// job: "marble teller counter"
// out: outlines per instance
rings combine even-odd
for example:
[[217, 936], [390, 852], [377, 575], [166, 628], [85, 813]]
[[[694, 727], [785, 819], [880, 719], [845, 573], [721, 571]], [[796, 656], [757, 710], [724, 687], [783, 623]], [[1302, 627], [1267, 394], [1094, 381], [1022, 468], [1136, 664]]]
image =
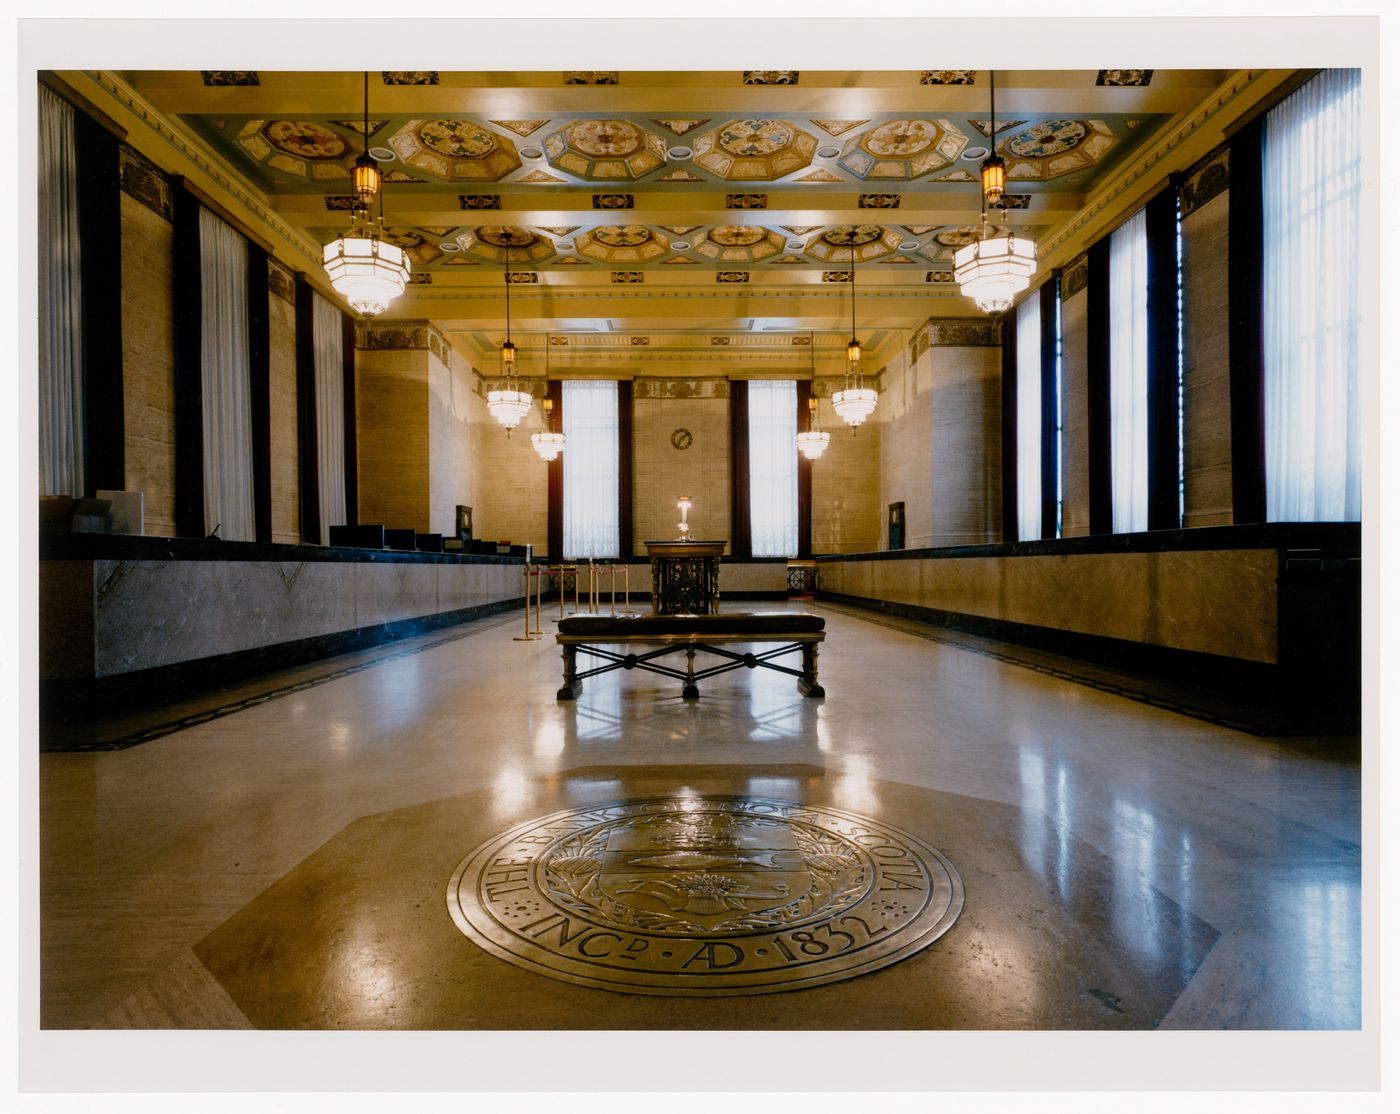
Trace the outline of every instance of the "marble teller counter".
[[1105, 664], [1186, 678], [1207, 677], [1256, 692], [1298, 685], [1348, 703], [1359, 700], [1361, 526], [1353, 523], [1275, 523], [1071, 538], [1030, 542], [818, 557], [817, 596]]
[[74, 534], [40, 538], [40, 678], [46, 682], [89, 682], [137, 676], [168, 683], [238, 677], [400, 638], [514, 606], [523, 598], [522, 558], [407, 552], [130, 536]]

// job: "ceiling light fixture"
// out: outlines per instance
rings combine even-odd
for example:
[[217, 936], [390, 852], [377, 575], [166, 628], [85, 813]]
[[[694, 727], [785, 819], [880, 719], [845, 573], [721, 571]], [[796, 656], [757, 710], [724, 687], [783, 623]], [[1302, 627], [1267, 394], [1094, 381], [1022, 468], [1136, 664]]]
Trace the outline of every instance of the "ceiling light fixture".
[[488, 412], [510, 433], [528, 413], [532, 404], [532, 395], [520, 390], [516, 370], [517, 350], [511, 339], [510, 294], [511, 281], [509, 263], [513, 247], [508, 243], [504, 248], [505, 258], [505, 286], [506, 336], [499, 349], [500, 361], [503, 383], [500, 389], [489, 391], [487, 397]]
[[531, 434], [532, 447], [544, 461], [554, 461], [565, 448], [565, 434], [552, 430], [552, 400], [547, 398], [542, 401], [542, 417], [546, 430]]
[[[958, 250], [954, 257], [954, 275], [961, 293], [974, 299], [979, 309], [988, 313], [1001, 313], [1011, 308], [1015, 295], [1026, 289], [1036, 268], [1036, 252], [1034, 242], [1027, 238], [1014, 236], [1007, 223], [1005, 203], [1005, 163], [993, 153], [982, 165], [982, 197], [981, 236]], [[989, 236], [987, 209], [993, 198], [1002, 205], [1002, 227], [995, 236]], [[994, 76], [990, 126], [991, 144], [995, 152]]]
[[[355, 191], [350, 229], [323, 249], [323, 266], [334, 289], [343, 296], [354, 310], [367, 318], [383, 312], [391, 301], [403, 293], [411, 270], [410, 262], [402, 248], [383, 240], [383, 205], [382, 176], [373, 157], [366, 152], [355, 161], [352, 179]], [[378, 192], [381, 209], [377, 223], [370, 217], [369, 201]], [[365, 77], [364, 124], [366, 143], [368, 139], [368, 73]]]
[[[830, 444], [831, 434], [817, 429], [818, 401], [814, 395], [808, 398], [807, 428], [796, 434], [796, 447], [807, 460], [815, 460], [821, 457]], [[809, 333], [809, 348], [812, 391], [816, 390], [815, 355], [814, 334]]]
[[984, 205], [993, 207], [1002, 202], [1004, 196], [1006, 180], [1006, 162], [995, 153], [996, 132], [995, 121], [995, 82], [994, 71], [989, 71], [990, 95], [990, 136], [991, 152], [981, 164], [980, 169], [981, 183]]
[[855, 229], [851, 228], [851, 267], [850, 274], [851, 296], [851, 339], [848, 343], [846, 351], [847, 362], [844, 388], [832, 394], [833, 407], [845, 423], [852, 427], [853, 432], [876, 408], [878, 398], [876, 390], [864, 386], [861, 371], [862, 347], [856, 335], [855, 319], [856, 311]]
[[382, 174], [373, 155], [369, 152], [368, 85], [368, 72], [364, 72], [364, 97], [363, 142], [366, 150], [355, 160], [352, 173], [353, 190], [361, 202], [367, 204], [379, 190], [382, 184]]

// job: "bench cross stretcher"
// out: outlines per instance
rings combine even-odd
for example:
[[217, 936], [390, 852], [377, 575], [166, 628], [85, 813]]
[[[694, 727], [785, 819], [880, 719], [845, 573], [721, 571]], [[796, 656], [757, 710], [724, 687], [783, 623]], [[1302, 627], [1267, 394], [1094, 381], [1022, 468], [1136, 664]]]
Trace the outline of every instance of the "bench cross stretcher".
[[[619, 669], [640, 669], [683, 681], [683, 699], [698, 699], [698, 681], [740, 668], [765, 668], [795, 676], [800, 693], [818, 699], [826, 694], [817, 680], [817, 645], [824, 640], [824, 617], [790, 612], [700, 614], [696, 615], [576, 616], [560, 620], [556, 637], [564, 660], [563, 684], [556, 695], [559, 700], [572, 700], [581, 692], [584, 679]], [[779, 644], [759, 653], [723, 649], [721, 643]], [[722, 664], [696, 669], [695, 656], [700, 651], [723, 659]], [[801, 669], [775, 663], [773, 659], [795, 652], [801, 652]], [[661, 663], [659, 659], [682, 652], [687, 656], [684, 670]], [[640, 653], [612, 650], [615, 645], [649, 645], [657, 647]], [[605, 663], [580, 670], [577, 661], [580, 653]]]

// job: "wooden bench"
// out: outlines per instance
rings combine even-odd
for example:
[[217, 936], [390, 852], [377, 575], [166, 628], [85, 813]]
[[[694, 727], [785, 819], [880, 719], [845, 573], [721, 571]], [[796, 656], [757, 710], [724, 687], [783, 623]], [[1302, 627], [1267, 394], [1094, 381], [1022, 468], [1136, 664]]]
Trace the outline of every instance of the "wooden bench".
[[[574, 616], [559, 620], [557, 638], [564, 660], [564, 682], [557, 695], [558, 700], [572, 700], [581, 692], [584, 679], [619, 669], [641, 669], [683, 681], [683, 699], [699, 699], [697, 681], [740, 668], [766, 668], [796, 676], [799, 692], [814, 699], [826, 695], [817, 681], [817, 645], [824, 640], [824, 617], [794, 612], [759, 612], [692, 615]], [[758, 653], [740, 653], [721, 648], [720, 643], [778, 643], [778, 647]], [[726, 659], [721, 664], [697, 670], [694, 662], [697, 650]], [[800, 650], [802, 657], [801, 670], [777, 664], [772, 659]], [[658, 648], [640, 653], [620, 653], [607, 647], [620, 644], [654, 645]], [[658, 662], [660, 658], [679, 652], [687, 654], [684, 671]], [[579, 652], [606, 663], [580, 671], [576, 662]]]

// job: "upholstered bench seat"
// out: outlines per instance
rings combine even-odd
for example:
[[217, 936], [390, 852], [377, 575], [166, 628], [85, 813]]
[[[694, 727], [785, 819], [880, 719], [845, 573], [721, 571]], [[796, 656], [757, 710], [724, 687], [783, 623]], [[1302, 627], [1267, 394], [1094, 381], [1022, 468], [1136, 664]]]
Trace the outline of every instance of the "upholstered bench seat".
[[[575, 616], [560, 620], [556, 637], [564, 656], [564, 683], [557, 694], [560, 701], [576, 698], [586, 678], [619, 669], [640, 669], [683, 680], [682, 698], [698, 699], [697, 681], [739, 668], [768, 668], [797, 677], [799, 691], [812, 698], [826, 695], [817, 681], [817, 644], [824, 639], [825, 618], [796, 611], [683, 615]], [[721, 648], [722, 643], [778, 643], [778, 647], [758, 653], [739, 653]], [[656, 645], [660, 648], [641, 653], [619, 653], [608, 646], [635, 643]], [[687, 668], [682, 670], [658, 663], [658, 659], [684, 650]], [[772, 659], [800, 650], [802, 657], [801, 670], [777, 664]], [[696, 670], [695, 653], [704, 652], [724, 659], [722, 664]], [[578, 652], [606, 663], [580, 671], [577, 667]]]

